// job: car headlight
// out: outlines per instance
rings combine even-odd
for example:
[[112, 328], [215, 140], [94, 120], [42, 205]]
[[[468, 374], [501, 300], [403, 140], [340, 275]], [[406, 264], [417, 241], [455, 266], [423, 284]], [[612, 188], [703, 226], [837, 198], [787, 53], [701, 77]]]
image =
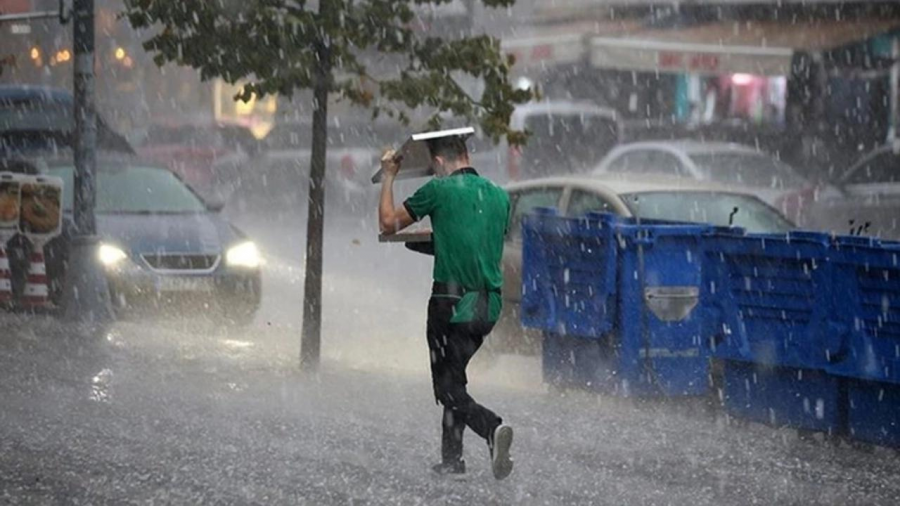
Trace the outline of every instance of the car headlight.
[[237, 267], [256, 268], [260, 266], [262, 260], [256, 245], [252, 242], [248, 241], [237, 245], [229, 249], [226, 254], [226, 261], [229, 266]]
[[122, 249], [102, 242], [99, 248], [99, 260], [104, 266], [111, 267], [116, 265], [128, 258], [127, 254]]

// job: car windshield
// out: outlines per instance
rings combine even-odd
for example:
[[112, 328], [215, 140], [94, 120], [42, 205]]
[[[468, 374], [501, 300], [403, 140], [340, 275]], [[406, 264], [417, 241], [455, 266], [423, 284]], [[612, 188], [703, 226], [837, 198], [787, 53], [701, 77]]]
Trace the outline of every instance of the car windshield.
[[751, 233], [783, 233], [793, 229], [793, 225], [776, 210], [753, 196], [736, 194], [704, 191], [686, 192], [669, 192], [659, 191], [624, 194], [620, 196], [634, 215], [643, 219], [713, 224], [717, 226], [730, 226], [731, 214], [735, 213], [731, 225], [744, 228]]
[[[96, 209], [97, 213], [116, 214], [181, 214], [205, 212], [207, 207], [183, 182], [166, 169], [124, 163], [120, 165], [105, 164], [98, 166], [97, 177], [97, 196]], [[51, 166], [49, 174], [62, 178], [64, 186], [63, 203], [65, 211], [71, 211], [73, 200], [73, 166]]]
[[805, 181], [795, 173], [789, 166], [763, 154], [726, 152], [690, 153], [690, 158], [707, 179], [717, 182], [775, 189], [800, 187], [804, 185]]

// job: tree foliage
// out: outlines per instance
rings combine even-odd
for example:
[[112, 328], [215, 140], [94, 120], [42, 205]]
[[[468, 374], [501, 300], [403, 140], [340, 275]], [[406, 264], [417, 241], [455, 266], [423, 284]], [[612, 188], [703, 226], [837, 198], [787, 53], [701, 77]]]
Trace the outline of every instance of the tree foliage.
[[[247, 101], [253, 94], [290, 96], [297, 90], [312, 89], [316, 81], [316, 64], [327, 57], [326, 68], [331, 69], [328, 86], [331, 94], [371, 109], [374, 117], [385, 114], [408, 124], [407, 110], [421, 107], [433, 113], [430, 123], [438, 127], [443, 112], [479, 122], [484, 133], [496, 141], [505, 135], [514, 145], [524, 141], [524, 133], [511, 131], [507, 123], [515, 105], [530, 100], [531, 92], [513, 88], [509, 78], [513, 58], [502, 53], [498, 39], [483, 35], [446, 39], [415, 32], [416, 13], [424, 6], [444, 4], [451, 0], [320, 0], [318, 7], [305, 0], [193, 0], [126, 0], [126, 16], [136, 29], [151, 29], [152, 36], [143, 45], [154, 54], [157, 64], [172, 62], [198, 68], [203, 79], [220, 78], [229, 83], [249, 82], [238, 97]], [[457, 78], [465, 73], [485, 83], [480, 97], [470, 97]], [[392, 72], [372, 72], [371, 61], [391, 61]], [[508, 7], [515, 0], [480, 0], [488, 7]]]

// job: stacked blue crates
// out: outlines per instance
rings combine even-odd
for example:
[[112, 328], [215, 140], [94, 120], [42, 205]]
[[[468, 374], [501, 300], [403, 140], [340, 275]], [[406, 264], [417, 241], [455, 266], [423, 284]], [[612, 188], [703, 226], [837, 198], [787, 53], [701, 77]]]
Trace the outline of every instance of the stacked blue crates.
[[840, 301], [836, 306], [840, 306], [838, 331], [843, 338], [844, 344], [829, 369], [832, 374], [846, 378], [848, 431], [852, 437], [869, 443], [900, 447], [900, 247], [895, 243], [882, 243], [875, 239], [860, 237], [839, 237], [834, 242], [832, 262], [835, 266], [835, 282], [834, 297]]
[[544, 210], [524, 220], [522, 321], [524, 325], [544, 330], [543, 363], [545, 380], [551, 384], [574, 385], [623, 396], [665, 396], [702, 395], [708, 391], [708, 348], [701, 334], [702, 325], [698, 309], [702, 262], [701, 239], [708, 226], [633, 222], [606, 214], [592, 214], [579, 218], [558, 217], [551, 211]]
[[841, 389], [838, 380], [825, 372], [831, 358], [837, 355], [841, 346], [840, 338], [831, 331], [836, 325], [832, 317], [835, 311], [831, 296], [832, 268], [827, 259], [830, 237], [824, 234], [808, 233], [766, 235], [717, 232], [707, 238], [704, 290], [704, 310], [709, 332], [716, 344], [714, 355], [724, 361], [724, 401], [726, 410], [735, 416], [763, 423], [836, 433], [842, 429]]
[[524, 221], [522, 323], [544, 330], [543, 352], [544, 378], [549, 383], [579, 386], [624, 396], [659, 396], [701, 395], [707, 392], [709, 357], [721, 362], [725, 410], [738, 417], [764, 423], [851, 436], [865, 442], [900, 447], [900, 244], [861, 237], [833, 237], [822, 233], [747, 234], [741, 229], [631, 220], [599, 213], [580, 218], [560, 217], [552, 210], [544, 210]]

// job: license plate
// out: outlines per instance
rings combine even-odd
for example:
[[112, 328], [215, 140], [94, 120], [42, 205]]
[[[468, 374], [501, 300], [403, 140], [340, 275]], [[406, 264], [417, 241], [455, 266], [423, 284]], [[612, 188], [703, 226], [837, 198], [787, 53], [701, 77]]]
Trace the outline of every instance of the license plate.
[[213, 286], [212, 279], [203, 277], [160, 277], [157, 282], [158, 291], [171, 292], [213, 291]]

